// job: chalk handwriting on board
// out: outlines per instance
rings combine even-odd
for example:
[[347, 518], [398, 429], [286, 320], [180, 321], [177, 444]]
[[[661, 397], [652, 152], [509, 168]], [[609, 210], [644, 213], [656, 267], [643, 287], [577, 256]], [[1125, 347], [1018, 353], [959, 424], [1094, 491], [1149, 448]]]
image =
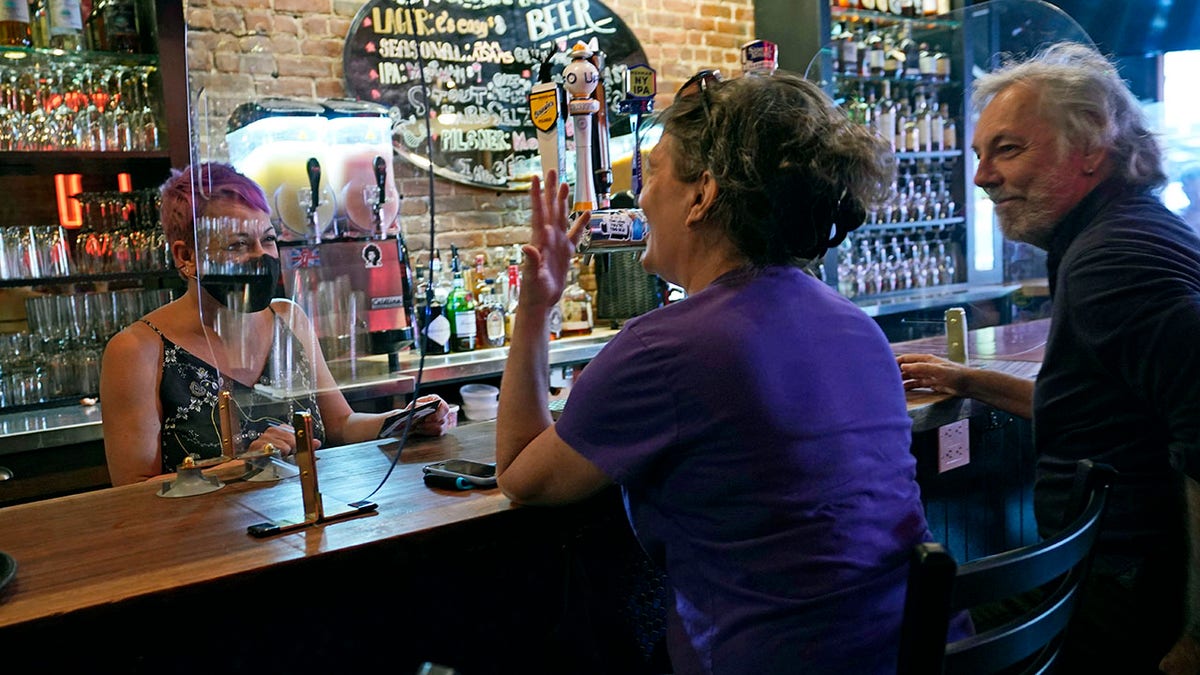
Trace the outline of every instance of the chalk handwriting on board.
[[598, 0], [422, 0], [409, 4], [392, 0], [370, 0], [359, 10], [352, 23], [343, 54], [347, 94], [390, 106], [393, 123], [393, 145], [398, 154], [416, 165], [456, 181], [499, 189], [524, 189], [539, 170], [536, 136], [528, 108], [528, 92], [541, 61], [552, 52], [556, 80], [568, 59], [564, 50], [576, 41], [596, 37], [608, 60], [603, 73], [609, 122], [615, 134], [628, 132], [628, 120], [618, 112], [626, 66], [647, 61], [640, 45], [621, 19]]

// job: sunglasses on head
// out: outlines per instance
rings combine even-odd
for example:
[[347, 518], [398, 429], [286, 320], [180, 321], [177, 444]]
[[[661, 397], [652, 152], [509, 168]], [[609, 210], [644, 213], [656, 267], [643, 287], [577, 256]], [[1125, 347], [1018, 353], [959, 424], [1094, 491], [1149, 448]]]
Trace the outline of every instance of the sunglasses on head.
[[676, 99], [692, 96], [699, 92], [702, 96], [702, 102], [706, 119], [710, 117], [710, 102], [708, 88], [712, 83], [721, 82], [723, 78], [719, 70], [705, 69], [692, 76], [677, 90]]

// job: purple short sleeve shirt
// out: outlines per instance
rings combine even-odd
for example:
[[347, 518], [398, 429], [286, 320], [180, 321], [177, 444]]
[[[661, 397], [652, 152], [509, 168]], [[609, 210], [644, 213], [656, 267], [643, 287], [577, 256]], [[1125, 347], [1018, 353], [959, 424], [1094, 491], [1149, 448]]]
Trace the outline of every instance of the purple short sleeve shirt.
[[910, 547], [929, 538], [910, 452], [911, 427], [899, 372], [884, 335], [868, 316], [819, 281], [792, 267], [728, 273], [698, 294], [630, 321], [583, 371], [557, 424], [558, 435], [621, 485], [635, 532], [646, 551], [667, 570], [674, 593], [667, 644], [677, 673], [882, 673], [894, 670]]

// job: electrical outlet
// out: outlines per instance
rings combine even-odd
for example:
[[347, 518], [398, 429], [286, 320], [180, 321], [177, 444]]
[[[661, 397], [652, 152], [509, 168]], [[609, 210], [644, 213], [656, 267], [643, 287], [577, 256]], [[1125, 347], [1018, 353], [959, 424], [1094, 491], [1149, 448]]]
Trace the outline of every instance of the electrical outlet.
[[969, 445], [970, 447], [969, 419], [965, 419], [940, 427], [938, 431], [938, 472], [941, 473], [968, 464], [970, 460]]

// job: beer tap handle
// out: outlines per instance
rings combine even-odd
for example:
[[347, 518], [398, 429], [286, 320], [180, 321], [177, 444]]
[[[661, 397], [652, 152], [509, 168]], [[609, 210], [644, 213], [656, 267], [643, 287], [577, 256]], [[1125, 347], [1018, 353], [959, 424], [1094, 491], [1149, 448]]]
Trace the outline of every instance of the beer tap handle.
[[598, 106], [593, 123], [593, 146], [595, 153], [594, 182], [598, 209], [609, 208], [610, 192], [612, 183], [612, 170], [609, 152], [610, 137], [607, 113], [607, 99], [603, 77], [606, 59], [605, 53], [599, 50], [593, 40], [592, 48], [593, 54], [589, 59], [596, 68], [598, 74], [596, 87], [590, 95], [597, 101]]
[[619, 110], [630, 115], [633, 138], [633, 155], [631, 159], [631, 195], [635, 200], [640, 193], [642, 186], [641, 129], [641, 116], [653, 111], [654, 98], [657, 92], [656, 81], [656, 71], [645, 64], [636, 64], [628, 67], [625, 74], [625, 98], [619, 104]]

